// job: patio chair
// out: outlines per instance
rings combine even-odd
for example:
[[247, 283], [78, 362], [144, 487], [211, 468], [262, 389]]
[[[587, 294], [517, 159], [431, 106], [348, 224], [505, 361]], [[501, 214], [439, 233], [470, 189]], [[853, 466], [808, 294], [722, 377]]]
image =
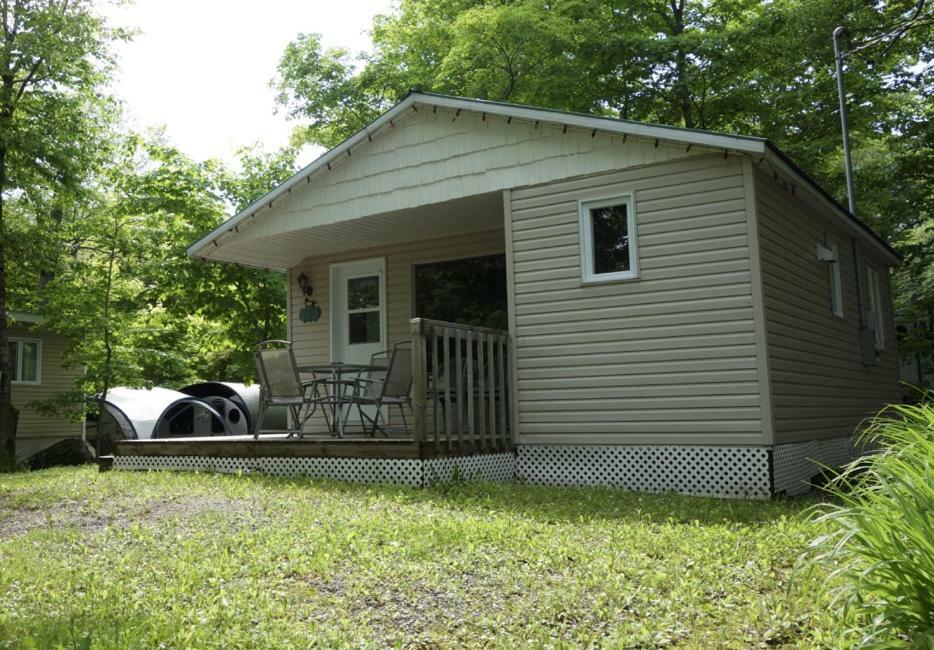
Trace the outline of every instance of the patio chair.
[[266, 412], [270, 406], [284, 406], [289, 409], [291, 416], [288, 437], [295, 435], [302, 439], [304, 424], [327, 398], [321, 396], [317, 389], [326, 381], [318, 378], [303, 382], [300, 378], [291, 343], [283, 340], [268, 340], [261, 343], [255, 348], [254, 357], [260, 384], [259, 411], [254, 432], [254, 439], [258, 439]]
[[[365, 431], [370, 428], [369, 433], [375, 436], [378, 430], [388, 437], [390, 432], [389, 421], [393, 405], [398, 407], [402, 421], [402, 430], [407, 432], [408, 426], [405, 415], [405, 407], [411, 408], [412, 366], [411, 341], [400, 341], [392, 349], [372, 355], [370, 365], [380, 369], [373, 368], [362, 371], [355, 380], [350, 403], [356, 406]], [[364, 406], [373, 406], [376, 412], [371, 415], [364, 411]], [[384, 406], [387, 410], [386, 417], [382, 414]]]

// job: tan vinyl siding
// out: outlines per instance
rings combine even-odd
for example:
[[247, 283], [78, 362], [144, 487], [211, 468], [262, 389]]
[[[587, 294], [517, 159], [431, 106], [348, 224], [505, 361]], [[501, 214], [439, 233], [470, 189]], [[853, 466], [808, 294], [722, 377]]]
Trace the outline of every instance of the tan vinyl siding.
[[[514, 275], [519, 425], [520, 442], [589, 443], [763, 444], [763, 440], [742, 164], [738, 159], [706, 156], [513, 190], [511, 196], [512, 271]], [[634, 192], [640, 279], [588, 286], [581, 283], [578, 202]]]
[[17, 438], [58, 437], [81, 436], [82, 424], [61, 416], [48, 417], [27, 406], [28, 402], [49, 399], [74, 389], [74, 380], [81, 375], [81, 369], [64, 369], [62, 365], [63, 355], [68, 346], [68, 339], [40, 330], [14, 326], [7, 334], [10, 339], [41, 340], [41, 382], [37, 384], [26, 384], [14, 383], [12, 387], [13, 404], [20, 411], [17, 432]]
[[[298, 245], [311, 245], [315, 237], [331, 234], [339, 240], [344, 231], [339, 224], [370, 216], [398, 211], [396, 221], [406, 219], [406, 211], [474, 195], [482, 195], [517, 187], [699, 155], [711, 150], [642, 138], [621, 136], [547, 124], [538, 125], [466, 112], [456, 116], [454, 111], [441, 109], [436, 112], [425, 109], [408, 115], [351, 156], [347, 156], [276, 202], [272, 210], [242, 224], [236, 232], [225, 235], [223, 247], [205, 250], [207, 256], [244, 263], [266, 264], [268, 248], [260, 241], [270, 237], [280, 254], [291, 257]], [[399, 230], [379, 231], [384, 241], [393, 241]], [[421, 218], [421, 230], [434, 228], [433, 220]], [[407, 223], [414, 238], [420, 230]], [[327, 227], [313, 233], [307, 229]]]
[[[756, 176], [756, 193], [768, 351], [776, 444], [850, 435], [862, 420], [888, 402], [899, 400], [896, 347], [888, 271], [884, 263], [873, 256], [868, 246], [862, 246], [863, 261], [879, 269], [885, 310], [885, 350], [876, 366], [863, 366], [859, 334], [859, 315], [853, 237], [831, 220], [774, 181], [771, 176], [760, 171]], [[826, 263], [817, 262], [816, 245], [825, 242], [826, 235], [838, 242], [841, 260], [844, 318], [832, 314], [830, 280]]]
[[409, 339], [409, 323], [412, 317], [413, 266], [417, 264], [501, 253], [505, 250], [504, 232], [502, 228], [484, 232], [363, 250], [348, 254], [308, 259], [290, 271], [293, 278], [304, 271], [314, 289], [314, 299], [322, 309], [321, 318], [315, 323], [304, 323], [298, 319], [298, 312], [303, 305], [303, 298], [298, 291], [293, 292], [290, 313], [290, 325], [296, 358], [299, 364], [326, 363], [330, 361], [330, 265], [337, 262], [383, 257], [386, 261], [386, 298], [388, 347], [399, 341]]

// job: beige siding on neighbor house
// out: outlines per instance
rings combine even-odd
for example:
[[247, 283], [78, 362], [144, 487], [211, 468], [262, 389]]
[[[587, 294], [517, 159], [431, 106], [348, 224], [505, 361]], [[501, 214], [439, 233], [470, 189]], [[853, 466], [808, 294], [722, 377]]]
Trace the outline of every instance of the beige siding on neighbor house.
[[81, 373], [81, 369], [62, 369], [62, 357], [67, 347], [68, 342], [66, 338], [38, 330], [21, 327], [12, 327], [8, 335], [9, 339], [37, 340], [41, 341], [41, 382], [37, 384], [26, 384], [14, 383], [12, 387], [13, 404], [20, 411], [17, 434], [18, 438], [57, 437], [81, 436], [82, 424], [62, 417], [47, 417], [26, 406], [29, 402], [47, 399], [74, 389], [74, 381]]
[[503, 229], [483, 232], [358, 251], [353, 253], [305, 260], [302, 264], [290, 270], [290, 282], [302, 272], [308, 276], [314, 289], [313, 297], [322, 310], [321, 318], [315, 323], [304, 323], [297, 318], [304, 301], [299, 291], [292, 292], [289, 319], [294, 350], [299, 364], [327, 363], [331, 361], [330, 344], [330, 264], [379, 257], [386, 257], [386, 298], [388, 347], [397, 342], [411, 338], [409, 324], [412, 317], [412, 269], [415, 264], [503, 253], [505, 249]]
[[[764, 443], [743, 174], [741, 160], [717, 155], [693, 158], [511, 191], [512, 270], [515, 281], [515, 315], [520, 443], [757, 444]], [[634, 192], [640, 279], [583, 286], [580, 278], [579, 201]]]
[[[755, 187], [774, 423], [775, 444], [850, 435], [861, 421], [887, 402], [899, 400], [896, 346], [888, 271], [884, 263], [873, 255], [869, 246], [862, 245], [863, 261], [877, 268], [883, 281], [883, 302], [885, 306], [885, 347], [878, 364], [867, 368], [862, 363], [853, 237], [840, 227], [838, 218], [831, 219], [774, 181], [772, 176], [760, 170], [756, 175]], [[825, 235], [839, 242], [845, 317], [839, 318], [832, 314], [829, 279], [827, 265], [816, 260], [816, 244], [825, 242]]]
[[[245, 263], [263, 263], [265, 252], [262, 243], [253, 240], [267, 238], [282, 255], [291, 256], [296, 247], [331, 244], [314, 240], [333, 237], [337, 246], [355, 229], [372, 241], [380, 232], [388, 242], [406, 231], [412, 239], [433, 228], [432, 220], [420, 215], [415, 223], [404, 213], [393, 214], [387, 230], [369, 231], [383, 225], [379, 216], [365, 222], [347, 223], [367, 216], [389, 214], [398, 211], [527, 185], [699, 155], [710, 149], [654, 141], [649, 139], [614, 135], [546, 124], [536, 125], [463, 111], [456, 119], [454, 111], [423, 109], [403, 119], [341, 162], [279, 200], [270, 212], [261, 212], [253, 223], [245, 222], [238, 233], [226, 234], [221, 248], [205, 251], [210, 256]], [[313, 232], [307, 229], [323, 226], [330, 227]]]

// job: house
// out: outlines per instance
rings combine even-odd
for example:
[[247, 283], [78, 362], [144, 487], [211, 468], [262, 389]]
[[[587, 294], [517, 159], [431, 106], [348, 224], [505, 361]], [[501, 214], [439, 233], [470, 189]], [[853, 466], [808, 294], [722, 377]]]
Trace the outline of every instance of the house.
[[[899, 396], [889, 269], [900, 261], [896, 253], [766, 140], [425, 93], [413, 92], [379, 118], [191, 246], [188, 253], [204, 260], [283, 270], [289, 279], [288, 334], [300, 364], [366, 360], [369, 354], [414, 336], [416, 370], [471, 365], [464, 393], [427, 389], [432, 379], [415, 376], [415, 441], [433, 441], [436, 450], [468, 449], [476, 470], [486, 452], [497, 469], [531, 482], [618, 485], [626, 488], [735, 496], [761, 496], [805, 490], [819, 463], [840, 464], [854, 455], [852, 434], [862, 420]], [[349, 465], [334, 472], [352, 478], [365, 470]], [[333, 457], [335, 444], [316, 454]], [[127, 465], [140, 462], [136, 446]], [[273, 454], [268, 446], [249, 453]]]
[[19, 411], [16, 442], [16, 458], [21, 461], [65, 439], [83, 437], [83, 422], [63, 415], [50, 416], [39, 412], [31, 403], [54, 399], [74, 389], [76, 380], [82, 373], [82, 369], [70, 369], [63, 366], [64, 354], [69, 345], [68, 339], [43, 328], [41, 318], [35, 314], [12, 311], [10, 315], [8, 338], [12, 362], [12, 399], [14, 407]]

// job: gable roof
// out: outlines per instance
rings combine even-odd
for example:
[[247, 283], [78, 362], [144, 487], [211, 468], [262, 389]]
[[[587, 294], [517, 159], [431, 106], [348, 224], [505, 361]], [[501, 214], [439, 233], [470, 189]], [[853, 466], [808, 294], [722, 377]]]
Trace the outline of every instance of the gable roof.
[[218, 245], [216, 240], [226, 233], [236, 231], [242, 221], [273, 205], [280, 197], [291, 193], [292, 189], [302, 181], [310, 182], [312, 175], [323, 168], [330, 169], [331, 164], [372, 139], [375, 134], [386, 127], [394, 128], [394, 122], [410, 110], [418, 110], [422, 107], [433, 107], [472, 112], [531, 122], [552, 124], [625, 136], [631, 136], [704, 147], [744, 154], [766, 160], [775, 168], [794, 179], [858, 233], [862, 234], [890, 264], [899, 264], [900, 256], [880, 236], [846, 209], [769, 140], [764, 138], [729, 134], [633, 121], [530, 106], [459, 97], [418, 91], [413, 91], [369, 124], [315, 160], [281, 184], [252, 203], [193, 244], [188, 249], [188, 255], [204, 257], [204, 248]]

